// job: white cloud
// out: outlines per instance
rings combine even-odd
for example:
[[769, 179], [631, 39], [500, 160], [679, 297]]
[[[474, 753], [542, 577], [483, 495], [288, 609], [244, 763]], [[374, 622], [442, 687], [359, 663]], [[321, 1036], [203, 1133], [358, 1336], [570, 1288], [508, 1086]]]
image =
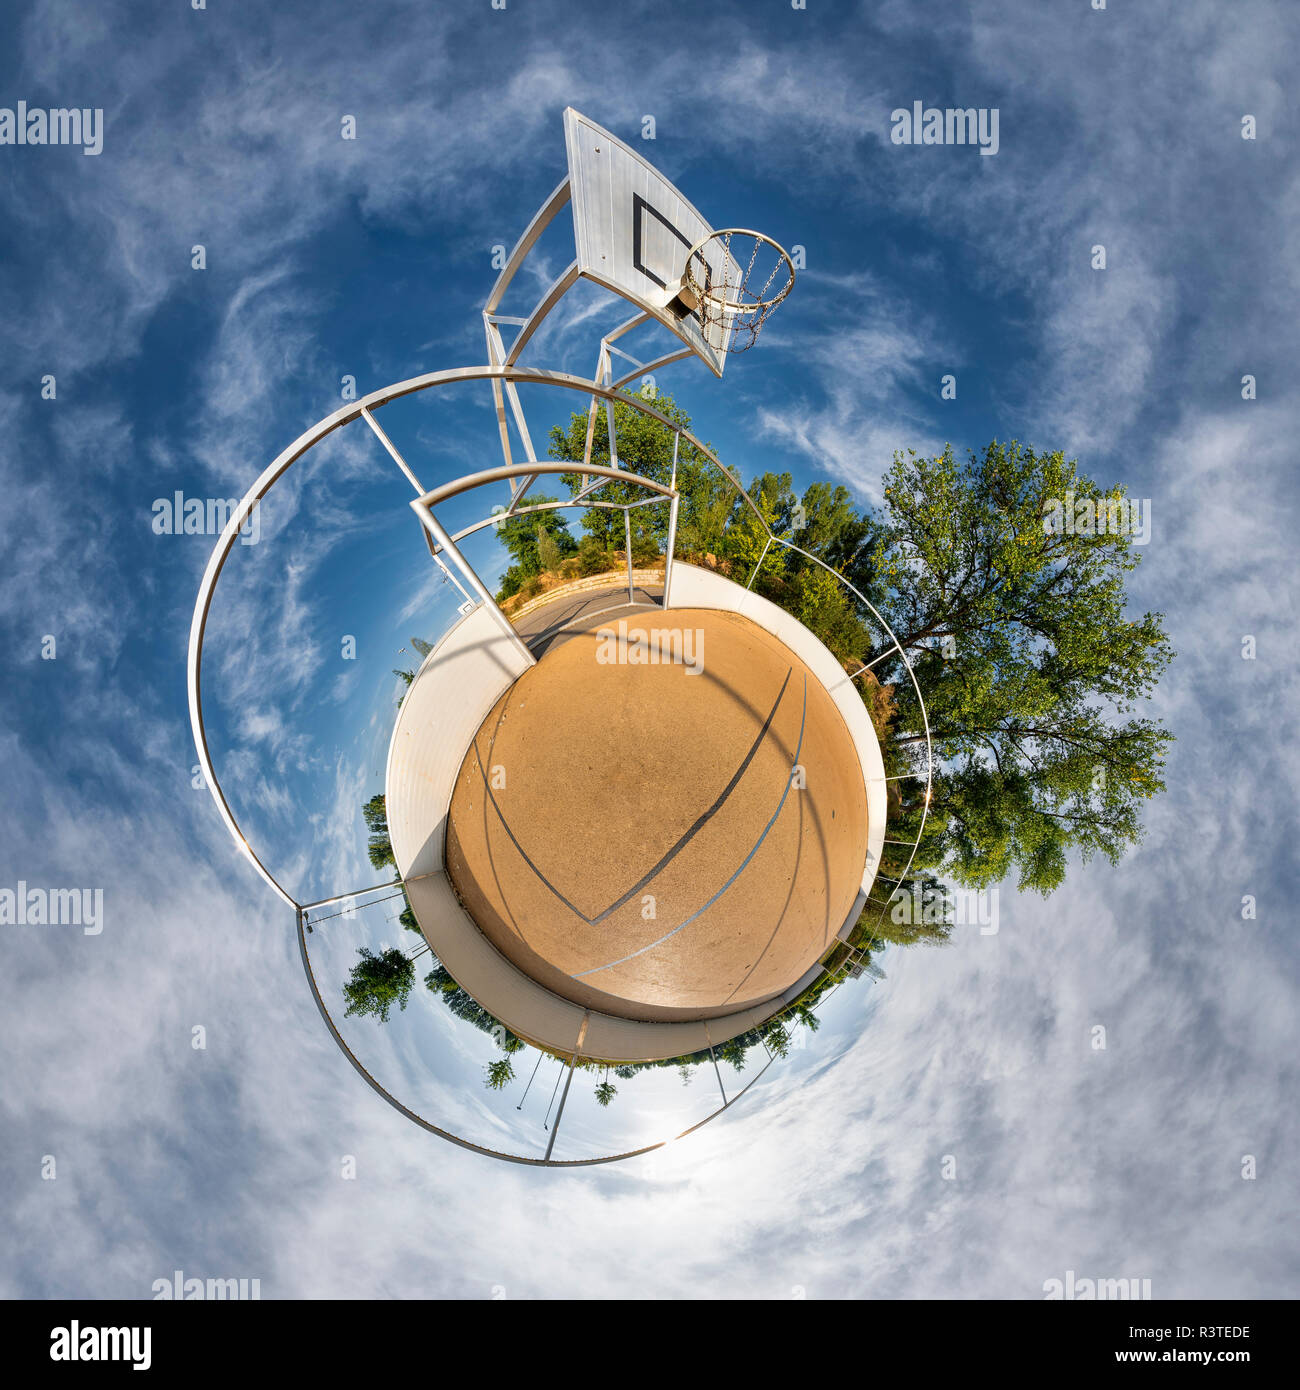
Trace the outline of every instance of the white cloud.
[[[160, 121], [135, 119], [129, 101], [193, 71], [160, 37], [122, 46], [107, 11], [34, 5], [24, 28], [25, 77], [55, 90], [94, 82], [110, 112], [109, 145], [95, 167], [12, 209], [16, 231], [37, 238], [61, 216], [83, 234], [81, 259], [51, 258], [34, 318], [10, 283], [0, 306], [31, 373], [60, 373], [60, 404], [34, 418], [27, 384], [5, 388], [3, 619], [25, 640], [49, 627], [71, 636], [49, 687], [30, 686], [0, 742], [8, 799], [7, 878], [103, 884], [109, 921], [100, 939], [6, 931], [0, 1102], [11, 1149], [5, 1294], [140, 1295], [174, 1268], [263, 1278], [265, 1296], [450, 1295], [756, 1295], [1033, 1297], [1063, 1270], [1151, 1277], [1157, 1296], [1267, 1296], [1296, 1291], [1295, 1259], [1278, 1237], [1295, 1192], [1294, 958], [1286, 916], [1295, 866], [1294, 521], [1291, 408], [1239, 402], [1234, 381], [1259, 359], [1284, 382], [1295, 338], [1266, 287], [1298, 282], [1294, 176], [1278, 168], [1286, 45], [1204, 3], [1100, 18], [1085, 47], [1063, 43], [1060, 17], [1035, 4], [939, 22], [897, 4], [881, 13], [890, 48], [882, 79], [864, 88], [861, 47], [740, 42], [720, 56], [705, 92], [678, 53], [588, 59], [535, 36], [502, 86], [463, 72], [435, 18], [410, 41], [377, 44], [369, 13], [341, 11], [322, 27], [271, 10], [267, 37], [234, 38]], [[1139, 602], [1167, 608], [1180, 656], [1158, 702], [1178, 732], [1167, 797], [1151, 805], [1149, 841], [1117, 871], [1093, 865], [1045, 904], [1004, 894], [1001, 934], [896, 957], [859, 1041], [753, 1114], [743, 1104], [651, 1165], [552, 1174], [495, 1165], [426, 1136], [381, 1104], [338, 1055], [308, 999], [286, 914], [242, 864], [190, 773], [179, 673], [198, 551], [178, 595], [146, 521], [152, 481], [121, 502], [92, 487], [148, 461], [168, 482], [194, 468], [225, 496], [265, 465], [268, 417], [287, 381], [318, 382], [323, 414], [338, 385], [299, 260], [349, 198], [385, 224], [461, 240], [467, 258], [519, 230], [501, 187], [536, 178], [536, 151], [555, 149], [561, 104], [631, 112], [651, 90], [695, 137], [663, 162], [753, 158], [841, 186], [846, 219], [871, 202], [960, 246], [1024, 327], [1033, 376], [1002, 388], [1007, 415], [1072, 449], [1111, 450], [1151, 485], [1157, 531], [1136, 581]], [[861, 327], [816, 340], [814, 384], [758, 412], [759, 428], [868, 494], [895, 447], [939, 447], [925, 392], [960, 336], [937, 310], [919, 316], [879, 272], [833, 283], [814, 263], [804, 304], [820, 326], [857, 314]], [[294, 738], [317, 658], [308, 640], [316, 562], [294, 519], [335, 541], [350, 523], [346, 489], [375, 467], [371, 442], [340, 439], [313, 487], [290, 479], [269, 525], [283, 527], [275, 607], [231, 606], [226, 634], [247, 639], [213, 681], [248, 720], [233, 766], [262, 814], [292, 815], [278, 772], [320, 756]], [[180, 438], [141, 439], [128, 407], [93, 401], [95, 373], [132, 360], [198, 240], [227, 276]], [[994, 160], [873, 163], [912, 41], [938, 48], [967, 90], [1004, 91], [1003, 153]], [[365, 866], [351, 832], [369, 761], [349, 755], [325, 766], [328, 791], [310, 813], [320, 855], [289, 866], [348, 875]], [[147, 626], [177, 679], [119, 664]], [[1215, 143], [1241, 109], [1257, 109], [1270, 147]], [[792, 300], [788, 329], [774, 319], [768, 349], [808, 343]], [[1108, 279], [1083, 268], [1093, 239], [1114, 248]], [[364, 142], [347, 149], [336, 135], [340, 112], [357, 113]], [[17, 639], [10, 658], [24, 682], [41, 669]], [[386, 1066], [409, 1060], [405, 1043], [380, 1039]], [[1241, 633], [1261, 635], [1259, 661], [1240, 660]], [[39, 1181], [43, 1152], [58, 1156], [59, 1180]], [[1260, 1157], [1258, 1181], [1239, 1178], [1243, 1152]], [[358, 1180], [339, 1179], [341, 1154], [358, 1155]], [[1257, 923], [1239, 917], [1245, 892], [1260, 899]], [[1107, 1052], [1088, 1046], [1093, 1024], [1107, 1026]], [[957, 1157], [955, 1182], [937, 1176], [943, 1153]], [[205, 1053], [189, 1048], [193, 1025], [209, 1029]], [[1223, 401], [1198, 398], [1220, 372]]]

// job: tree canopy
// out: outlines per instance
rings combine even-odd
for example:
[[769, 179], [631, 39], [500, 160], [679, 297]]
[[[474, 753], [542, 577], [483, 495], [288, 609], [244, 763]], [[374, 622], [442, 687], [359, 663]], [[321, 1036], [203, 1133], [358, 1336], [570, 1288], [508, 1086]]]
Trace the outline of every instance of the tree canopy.
[[348, 1005], [344, 1016], [372, 1016], [382, 1023], [387, 1023], [393, 1003], [405, 1010], [415, 976], [413, 963], [398, 948], [388, 948], [379, 956], [364, 946], [357, 949], [360, 957], [343, 989]]
[[[554, 571], [564, 558], [576, 552], [578, 547], [560, 510], [542, 512], [526, 512], [502, 518], [494, 524], [496, 535], [513, 559], [502, 580], [498, 597], [505, 598], [516, 592], [529, 579], [545, 571]], [[557, 497], [529, 490], [520, 506], [532, 506], [561, 500]]]
[[384, 793], [377, 793], [364, 804], [363, 813], [368, 832], [368, 856], [373, 867], [380, 869], [386, 866], [396, 867], [396, 862], [390, 839], [386, 816], [386, 805]]
[[[881, 737], [891, 773], [890, 816], [900, 840], [914, 839], [927, 804], [924, 779], [905, 777], [925, 767], [923, 703], [929, 719], [935, 766], [923, 839], [911, 871], [926, 886], [934, 873], [964, 887], [985, 888], [1010, 876], [1019, 888], [1048, 893], [1061, 884], [1070, 854], [1118, 861], [1141, 837], [1141, 804], [1163, 788], [1163, 759], [1172, 735], [1140, 710], [1172, 656], [1160, 614], [1128, 615], [1126, 579], [1141, 557], [1123, 528], [1068, 532], [1045, 522], [1054, 501], [1066, 496], [1115, 505], [1123, 490], [1101, 487], [1061, 453], [996, 441], [961, 461], [950, 447], [935, 458], [897, 454], [884, 479], [883, 505], [859, 510], [847, 488], [819, 479], [797, 497], [789, 474], [763, 473], [750, 482], [747, 503], [703, 453], [683, 440], [678, 458], [679, 556], [714, 565], [797, 616], [854, 673]], [[621, 401], [613, 409], [619, 464], [666, 483], [672, 476], [673, 431]], [[578, 411], [549, 437], [552, 458], [582, 460], [589, 416]], [[589, 509], [582, 526], [599, 544], [621, 549], [621, 512]], [[666, 542], [667, 507], [634, 509], [638, 533], [661, 549]], [[602, 405], [592, 437], [591, 462], [609, 463], [609, 439]], [[613, 481], [596, 494], [619, 504], [642, 499], [643, 489]], [[691, 420], [670, 397], [660, 393], [653, 406], [684, 429]], [[809, 552], [819, 564], [768, 538], [756, 511], [776, 536]], [[900, 877], [906, 860], [893, 854], [882, 871]], [[889, 639], [867, 603], [891, 625], [899, 644]], [[919, 696], [902, 658], [905, 651], [916, 674]], [[575, 492], [580, 476], [563, 478]]]
[[[937, 458], [897, 457], [885, 478], [884, 526], [875, 546], [875, 587], [883, 613], [913, 663], [928, 714], [937, 762], [927, 833], [916, 862], [969, 887], [984, 888], [1014, 874], [1018, 887], [1047, 893], [1061, 884], [1072, 849], [1085, 861], [1099, 852], [1115, 863], [1141, 837], [1141, 803], [1163, 789], [1163, 756], [1172, 737], [1157, 721], [1136, 713], [1173, 656], [1159, 614], [1126, 615], [1125, 577], [1140, 562], [1129, 533], [1055, 534], [1043, 524], [1048, 502], [1058, 497], [1119, 498], [1119, 489], [1104, 491], [1062, 455], [996, 442], [959, 463], [950, 448]], [[897, 651], [879, 638], [869, 657], [879, 678], [895, 682], [897, 709], [891, 741], [903, 753], [923, 745], [920, 701]]]

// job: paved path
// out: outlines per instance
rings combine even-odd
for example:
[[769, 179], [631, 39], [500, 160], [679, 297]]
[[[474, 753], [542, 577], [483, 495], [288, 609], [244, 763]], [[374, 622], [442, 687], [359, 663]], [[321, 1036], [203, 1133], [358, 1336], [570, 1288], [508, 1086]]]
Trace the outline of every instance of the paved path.
[[[531, 611], [513, 624], [534, 654], [540, 658], [557, 641], [564, 641], [569, 633], [560, 631], [573, 624], [578, 631], [590, 626], [593, 619], [599, 627], [607, 610], [621, 609], [623, 617], [634, 611], [628, 603], [627, 584], [573, 594]], [[633, 591], [638, 606], [660, 605], [663, 585], [649, 587], [635, 586]], [[612, 615], [616, 621], [620, 613], [616, 612]]]

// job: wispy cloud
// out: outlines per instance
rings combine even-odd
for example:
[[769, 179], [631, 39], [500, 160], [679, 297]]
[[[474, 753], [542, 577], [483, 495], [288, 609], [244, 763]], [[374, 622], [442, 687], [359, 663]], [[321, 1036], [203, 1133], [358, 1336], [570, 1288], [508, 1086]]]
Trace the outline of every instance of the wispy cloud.
[[[1297, 19], [1274, 8], [1195, 1], [1064, 15], [1051, 6], [873, 6], [833, 19], [797, 11], [767, 25], [739, 6], [693, 18], [710, 81], [662, 44], [664, 18], [598, 11], [614, 36], [594, 63], [522, 7], [450, 21], [439, 8], [353, 11], [273, 7], [215, 41], [202, 22], [126, 34], [126, 10], [48, 2], [19, 18], [15, 54], [29, 89], [94, 93], [109, 115], [105, 155], [78, 168], [27, 159], [4, 195], [17, 271], [0, 281], [0, 334], [16, 367], [0, 392], [1, 624], [11, 673], [1, 738], [8, 880], [103, 884], [108, 925], [99, 939], [6, 929], [0, 1092], [9, 1242], [0, 1288], [8, 1296], [140, 1296], [176, 1266], [262, 1277], [266, 1296], [660, 1295], [1034, 1297], [1063, 1270], [1151, 1277], [1157, 1296], [1284, 1296], [1297, 1290], [1295, 1255], [1280, 1238], [1295, 1191], [1294, 963], [1286, 909], [1296, 874], [1293, 408], [1283, 397], [1297, 345], [1277, 292], [1300, 284], [1299, 182], [1283, 134]], [[340, 1057], [307, 996], [289, 918], [248, 870], [192, 778], [182, 667], [191, 600], [211, 538], [154, 538], [148, 500], [176, 486], [234, 496], [301, 430], [339, 403], [340, 341], [384, 381], [426, 366], [424, 342], [477, 359], [491, 245], [508, 244], [562, 172], [558, 112], [569, 101], [625, 132], [656, 113], [654, 159], [711, 211], [768, 206], [773, 232], [810, 248], [799, 294], [768, 329], [754, 431], [871, 498], [895, 448], [937, 449], [949, 429], [935, 397], [941, 369], [982, 370], [997, 431], [1064, 448], [1153, 497], [1155, 535], [1134, 581], [1135, 603], [1165, 610], [1180, 655], [1156, 705], [1177, 731], [1168, 796], [1151, 805], [1147, 842], [1117, 870], [1094, 864], [1046, 903], [1004, 892], [1000, 934], [890, 958], [888, 983], [842, 1003], [831, 1060], [809, 1054], [761, 1108], [746, 1103], [649, 1164], [555, 1175], [493, 1164], [427, 1136], [380, 1103]], [[389, 535], [355, 498], [387, 478], [397, 508], [408, 491], [367, 433], [341, 434], [275, 492], [263, 547], [238, 548], [214, 618], [211, 699], [231, 712], [224, 769], [258, 821], [281, 828], [285, 876], [330, 887], [368, 873], [357, 812], [386, 748], [391, 633], [426, 617], [440, 586], [419, 550], [381, 608], [373, 667], [334, 666], [328, 604], [363, 582], [339, 562], [351, 539]], [[993, 160], [887, 145], [888, 109], [914, 100], [1002, 106], [1002, 152]], [[348, 257], [359, 227], [428, 243], [417, 333], [389, 333], [370, 267]], [[377, 1066], [429, 1103], [429, 1055], [469, 1078], [454, 1117], [482, 1121], [476, 1051], [414, 1031], [367, 1035]], [[476, 458], [477, 440], [432, 406], [403, 437], [441, 466]], [[589, 371], [599, 309], [579, 295], [542, 347]], [[306, 734], [356, 707], [356, 739], [342, 747]], [[201, 292], [188, 260], [196, 242], [209, 250]], [[40, 663], [37, 643], [57, 631], [59, 659]], [[58, 402], [38, 399], [44, 372], [58, 375]], [[1260, 141], [1239, 139], [1245, 111], [1259, 117]], [[1244, 372], [1258, 375], [1260, 400], [1240, 399]], [[339, 139], [342, 114], [357, 116], [359, 141]], [[438, 1242], [411, 1214], [438, 1211]]]

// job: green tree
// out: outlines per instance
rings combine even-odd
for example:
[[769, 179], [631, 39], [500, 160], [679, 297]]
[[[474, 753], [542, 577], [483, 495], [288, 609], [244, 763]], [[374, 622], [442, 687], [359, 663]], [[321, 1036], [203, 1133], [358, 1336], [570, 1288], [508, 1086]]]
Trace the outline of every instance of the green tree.
[[792, 539], [796, 545], [821, 559], [865, 591], [873, 576], [871, 555], [878, 531], [878, 523], [872, 517], [858, 512], [847, 488], [816, 480], [805, 490], [797, 506], [791, 509]]
[[491, 1090], [503, 1090], [514, 1078], [513, 1064], [508, 1056], [492, 1061], [486, 1065], [486, 1075], [485, 1086]]
[[[713, 462], [684, 442], [678, 455], [679, 557], [717, 556], [742, 584], [762, 559], [754, 587], [807, 625], [848, 669], [870, 667], [855, 682], [885, 745], [892, 840], [910, 841], [925, 820], [924, 841], [909, 868], [906, 845], [888, 847], [881, 873], [925, 888], [940, 873], [967, 887], [986, 887], [1012, 874], [1020, 887], [1047, 893], [1061, 883], [1070, 852], [1117, 861], [1141, 837], [1141, 802], [1163, 789], [1162, 770], [1171, 734], [1140, 710], [1172, 656], [1159, 613], [1127, 618], [1125, 578], [1140, 560], [1129, 535], [1106, 527], [1093, 535], [1044, 526], [1048, 504], [1067, 498], [1114, 507], [1124, 499], [1121, 489], [1102, 490], [1063, 455], [997, 442], [959, 463], [950, 448], [937, 458], [898, 455], [885, 480], [884, 502], [878, 513], [858, 513], [844, 487], [815, 481], [796, 503], [787, 474], [762, 474], [748, 488], [764, 526]], [[665, 483], [672, 474], [673, 429], [621, 402], [611, 407], [621, 464]], [[925, 768], [923, 708], [899, 651], [872, 614], [822, 566], [826, 565], [882, 612], [911, 660], [928, 711], [936, 768], [930, 790], [914, 776]], [[614, 510], [584, 515], [593, 555], [623, 549], [622, 517]], [[588, 415], [576, 414], [551, 433], [551, 457], [580, 461], [587, 446]], [[952, 923], [885, 921], [876, 939], [943, 941]], [[662, 542], [666, 507], [636, 509], [638, 537]], [[610, 461], [605, 405], [592, 432], [590, 462]], [[641, 499], [643, 489], [613, 480], [597, 494], [619, 504]], [[674, 424], [689, 427], [689, 417], [666, 395], [653, 404]], [[768, 541], [766, 527], [817, 557], [822, 565]], [[572, 492], [581, 479], [565, 474]]]
[[791, 1010], [792, 1017], [801, 1025], [808, 1028], [810, 1032], [816, 1032], [820, 1026], [820, 1020], [808, 1004], [796, 1001]]
[[537, 530], [537, 553], [540, 570], [552, 574], [558, 572], [565, 556], [555, 538], [545, 525], [539, 523]]
[[[404, 682], [405, 690], [396, 703], [399, 709], [416, 675], [414, 670], [394, 668], [393, 673]], [[410, 640], [411, 646], [423, 660], [433, 649], [431, 644], [424, 640], [413, 636]]]
[[398, 917], [399, 924], [406, 930], [420, 933], [420, 928], [404, 889], [403, 890], [403, 908]]
[[754, 479], [747, 491], [752, 507], [739, 498], [724, 541], [724, 551], [734, 564], [733, 578], [746, 585], [757, 569], [756, 578], [785, 570], [786, 549], [770, 539], [769, 532], [789, 538], [793, 502], [790, 474], [775, 475], [769, 472]]
[[[619, 466], [666, 485], [672, 480], [674, 430], [624, 402], [616, 402], [613, 411]], [[721, 484], [725, 516], [732, 508], [730, 485], [695, 447], [683, 439], [678, 454], [678, 484], [683, 500], [683, 512], [679, 519], [679, 536], [694, 523], [688, 498], [699, 504], [711, 495], [707, 480], [709, 470]], [[661, 552], [666, 541], [669, 508], [666, 502], [635, 508], [631, 513], [634, 556]], [[622, 511], [588, 507], [583, 514], [582, 527], [601, 549], [623, 553], [627, 544]], [[588, 412], [573, 412], [567, 428], [552, 427], [549, 443], [550, 458], [582, 464], [588, 433]], [[620, 506], [643, 501], [653, 494], [637, 484], [611, 480], [592, 495]], [[601, 466], [610, 466], [609, 434], [605, 406], [598, 406], [589, 462]], [[648, 404], [678, 425], [689, 429], [690, 419], [669, 396], [661, 392]], [[580, 473], [562, 475], [572, 494], [580, 490]]]
[[[1116, 861], [1141, 837], [1140, 803], [1162, 789], [1163, 759], [1172, 736], [1154, 720], [1133, 714], [1173, 657], [1159, 614], [1125, 616], [1125, 577], [1140, 561], [1128, 533], [1070, 534], [1044, 525], [1053, 498], [1118, 502], [1121, 490], [1103, 491], [1062, 455], [996, 442], [961, 464], [949, 449], [936, 458], [897, 455], [885, 479], [886, 509], [875, 558], [884, 614], [913, 661], [927, 708], [938, 766], [931, 799], [931, 823], [914, 867], [935, 869], [969, 887], [986, 887], [1014, 873], [1019, 887], [1048, 893], [1062, 882], [1069, 851]], [[924, 738], [919, 704], [896, 651], [882, 637], [873, 653], [878, 675], [896, 686], [895, 753], [917, 766]], [[912, 790], [891, 807], [901, 840], [919, 823], [923, 794]]]
[[869, 903], [850, 937], [852, 945], [874, 947], [885, 944], [908, 945], [924, 944], [944, 945], [950, 938], [954, 926], [950, 890], [934, 873], [913, 867], [893, 886], [883, 910], [876, 902]]
[[862, 657], [871, 647], [871, 634], [857, 614], [852, 596], [835, 575], [817, 565], [804, 562], [788, 584], [789, 601], [783, 604], [843, 662], [860, 668]]
[[404, 701], [406, 695], [415, 677], [415, 671], [393, 668], [393, 674], [399, 677], [403, 683], [403, 691], [396, 702], [396, 706], [400, 709]]
[[[541, 573], [544, 567], [539, 548], [541, 536], [546, 536], [562, 557], [575, 552], [578, 547], [561, 513], [554, 511], [540, 513], [523, 511], [507, 517], [503, 515], [494, 525], [495, 535], [515, 561], [506, 571], [498, 598], [508, 597], [525, 582]], [[529, 491], [519, 503], [522, 508], [559, 500], [555, 497]]]
[[787, 1056], [792, 1043], [788, 1030], [781, 1021], [774, 1020], [763, 1026], [763, 1039], [776, 1057], [783, 1059]]
[[453, 1014], [470, 1023], [481, 1031], [491, 1035], [504, 1052], [511, 1054], [526, 1048], [526, 1043], [515, 1035], [486, 1010], [481, 1007], [467, 991], [463, 990], [441, 962], [432, 956], [433, 967], [424, 978], [425, 987], [440, 998]]
[[388, 948], [379, 956], [365, 947], [359, 947], [360, 960], [353, 968], [350, 977], [342, 989], [348, 1004], [345, 1016], [373, 1016], [383, 1023], [388, 1021], [391, 1007], [395, 1003], [404, 1011], [414, 980], [414, 965], [398, 948]]
[[363, 807], [363, 815], [369, 832], [368, 845], [368, 856], [373, 867], [380, 869], [386, 866], [397, 867], [387, 825], [385, 795], [377, 792]]
[[584, 535], [579, 543], [578, 556], [579, 574], [585, 578], [616, 569], [619, 565], [619, 556], [604, 549], [600, 542], [592, 535]]

